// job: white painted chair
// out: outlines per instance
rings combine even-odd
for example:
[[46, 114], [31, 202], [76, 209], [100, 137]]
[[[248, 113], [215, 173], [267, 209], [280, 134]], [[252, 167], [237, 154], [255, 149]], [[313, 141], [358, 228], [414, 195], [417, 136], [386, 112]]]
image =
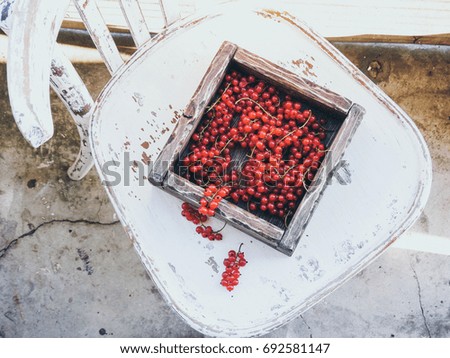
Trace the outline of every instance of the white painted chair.
[[[296, 18], [275, 9], [241, 6], [237, 12], [234, 4], [195, 15], [171, 26], [153, 39], [146, 37], [142, 21], [132, 22], [137, 13], [134, 1], [122, 1], [124, 10], [128, 11], [131, 31], [139, 49], [124, 66], [92, 0], [78, 0], [78, 8], [113, 77], [96, 101], [91, 101], [78, 77], [72, 74], [72, 66], [55, 50], [50, 78], [79, 125], [82, 139], [90, 139], [92, 154], [100, 177], [104, 182], [111, 179], [106, 168], [113, 166], [117, 174], [129, 169], [124, 161], [127, 154], [135, 160], [156, 158], [177, 122], [172, 120], [184, 109], [215, 53], [224, 39], [233, 42], [296, 73], [347, 97], [366, 108], [367, 114], [345, 154], [352, 176], [351, 184], [343, 186], [335, 182], [328, 187], [294, 255], [290, 259], [231, 227], [224, 228], [224, 240], [214, 245], [201, 239], [179, 214], [181, 201], [148, 184], [142, 171], [131, 172], [130, 184], [123, 181], [106, 187], [109, 196], [142, 261], [167, 302], [195, 329], [212, 336], [251, 336], [264, 334], [296, 317], [342, 284], [375, 259], [419, 217], [429, 193], [431, 182], [431, 160], [422, 136], [409, 117], [329, 43]], [[8, 73], [14, 116], [25, 137], [36, 147], [52, 136], [52, 127], [46, 81], [49, 75], [50, 55], [57, 29], [68, 0], [58, 2], [58, 8], [43, 1], [32, 5], [33, 18], [45, 14], [50, 23], [35, 25], [28, 18], [31, 8], [26, 0], [16, 0], [15, 19], [26, 26], [13, 28], [8, 59]], [[221, 262], [230, 248], [237, 248], [242, 241], [250, 264], [246, 266], [238, 289], [231, 295], [220, 286]], [[86, 142], [78, 170], [72, 169], [72, 177], [80, 178], [89, 166], [90, 153]], [[372, 184], [381, 171], [388, 171], [396, 180], [385, 182], [383, 186]], [[74, 83], [80, 87], [68, 96], [63, 95]], [[296, 46], [284, 46], [280, 38], [286, 38]], [[46, 52], [36, 61], [30, 59], [40, 52]], [[300, 60], [308, 59], [308, 71]], [[149, 145], [142, 144], [151, 138]]]
[[[94, 165], [89, 143], [89, 123], [92, 112], [94, 101], [86, 87], [71, 63], [55, 44], [62, 20], [71, 0], [46, 1], [41, 3], [18, 0], [0, 0], [1, 17], [0, 28], [10, 35], [8, 54], [8, 77], [10, 100], [14, 118], [25, 139], [35, 148], [39, 147], [53, 136], [53, 124], [48, 87], [49, 77], [51, 86], [64, 103], [76, 124], [80, 138], [80, 153], [68, 172], [69, 177], [74, 180], [82, 179]], [[103, 19], [95, 1], [73, 0], [109, 71], [113, 75], [124, 62]], [[120, 5], [136, 46], [140, 47], [151, 37], [137, 0], [121, 0]], [[179, 17], [179, 13], [172, 0], [159, 2], [166, 28]], [[18, 26], [12, 32], [13, 22], [21, 24], [27, 24], [30, 26]], [[32, 20], [37, 18], [48, 19], [42, 22]], [[41, 37], [40, 34], [49, 34]]]

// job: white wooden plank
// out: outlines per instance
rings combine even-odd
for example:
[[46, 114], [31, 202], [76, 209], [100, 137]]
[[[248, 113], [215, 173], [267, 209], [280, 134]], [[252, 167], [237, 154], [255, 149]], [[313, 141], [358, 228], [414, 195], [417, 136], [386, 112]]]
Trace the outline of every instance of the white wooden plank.
[[85, 24], [97, 48], [101, 54], [110, 73], [114, 73], [123, 63], [123, 60], [105, 23], [95, 0], [75, 0], [75, 4], [83, 21]]
[[327, 0], [311, 3], [305, 0], [291, 1], [283, 0], [284, 4], [279, 6], [293, 15], [313, 26], [317, 32], [326, 37], [339, 36], [347, 36], [367, 34], [402, 35], [422, 35], [446, 33], [450, 33], [450, 2], [430, 1], [392, 0], [383, 0], [375, 2], [367, 0], [358, 1], [350, 0], [342, 2]]
[[[348, 0], [344, 1], [328, 0], [313, 1], [301, 0], [277, 0], [276, 7], [281, 11], [285, 10], [314, 27], [318, 32], [327, 37], [350, 36], [369, 34], [408, 35], [425, 35], [450, 33], [450, 2], [446, 0], [382, 0], [374, 2], [369, 0]], [[163, 18], [159, 6], [159, 0], [139, 0], [142, 10], [150, 31], [158, 32], [164, 27]], [[126, 22], [121, 15], [116, 0], [97, 0], [102, 11], [106, 22], [112, 25], [126, 27]], [[182, 17], [213, 7], [225, 1], [221, 0], [179, 0], [179, 6]], [[67, 15], [68, 19], [77, 19], [77, 12], [72, 6]], [[240, 0], [235, 2], [237, 10], [247, 2]], [[273, 1], [259, 1], [259, 3], [274, 7]]]
[[129, 28], [134, 41], [137, 47], [142, 46], [146, 41], [150, 39], [150, 33], [147, 26], [141, 9], [139, 5], [138, 0], [120, 0], [121, 7]]

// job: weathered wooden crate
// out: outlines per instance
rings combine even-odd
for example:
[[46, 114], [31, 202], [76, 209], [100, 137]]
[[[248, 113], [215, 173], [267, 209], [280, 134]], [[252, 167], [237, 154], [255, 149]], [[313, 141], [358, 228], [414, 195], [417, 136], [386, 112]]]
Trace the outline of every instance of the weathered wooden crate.
[[[330, 120], [327, 137], [325, 143], [328, 150], [311, 184], [306, 192], [287, 226], [279, 219], [262, 212], [252, 213], [243, 206], [239, 206], [227, 200], [223, 200], [216, 211], [216, 216], [272, 247], [288, 255], [292, 255], [325, 188], [327, 179], [341, 159], [345, 149], [362, 119], [365, 111], [361, 106], [325, 88], [321, 87], [229, 42], [224, 42], [216, 55], [165, 146], [152, 166], [149, 175], [150, 182], [196, 207], [203, 196], [204, 189], [178, 174], [176, 168], [179, 160], [185, 151], [191, 137], [201, 120], [206, 109], [211, 103], [228, 69], [233, 66], [244, 72], [255, 76], [306, 102], [316, 112], [325, 113]], [[246, 157], [234, 152], [232, 156], [235, 163], [244, 161]], [[339, 203], [335, 203], [338, 211]]]

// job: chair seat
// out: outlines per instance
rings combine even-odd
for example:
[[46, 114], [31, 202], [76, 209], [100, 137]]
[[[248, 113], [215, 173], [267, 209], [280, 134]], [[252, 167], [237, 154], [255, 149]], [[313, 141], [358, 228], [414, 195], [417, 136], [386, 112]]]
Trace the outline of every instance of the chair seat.
[[[229, 6], [208, 14], [199, 14], [171, 27], [148, 42], [115, 74], [100, 96], [93, 114], [91, 144], [97, 169], [102, 180], [111, 182], [106, 188], [121, 221], [133, 242], [142, 261], [166, 300], [193, 328], [212, 336], [254, 336], [264, 334], [286, 323], [309, 308], [361, 270], [380, 254], [417, 219], [425, 204], [431, 186], [431, 159], [423, 138], [409, 117], [331, 45], [293, 17], [268, 10], [236, 9]], [[365, 107], [367, 112], [344, 156], [349, 184], [344, 185], [335, 180], [328, 184], [294, 256], [288, 257], [228, 225], [223, 231], [224, 241], [210, 242], [196, 234], [195, 227], [181, 216], [181, 201], [154, 187], [146, 179], [147, 168], [143, 171], [139, 164], [156, 158], [167, 140], [219, 47], [226, 39], [295, 73], [332, 90]], [[219, 284], [223, 267], [222, 262], [230, 249], [237, 249], [241, 242], [249, 264], [241, 270], [240, 285], [230, 294]], [[222, 227], [218, 220], [212, 219], [212, 227]], [[113, 171], [122, 178], [114, 183]]]

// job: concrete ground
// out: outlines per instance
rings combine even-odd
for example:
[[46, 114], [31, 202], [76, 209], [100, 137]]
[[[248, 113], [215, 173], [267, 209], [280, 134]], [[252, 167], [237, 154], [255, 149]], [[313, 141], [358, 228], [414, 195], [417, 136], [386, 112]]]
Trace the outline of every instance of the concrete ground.
[[[7, 93], [5, 64], [0, 64], [0, 224], [0, 337], [198, 337], [203, 336], [187, 325], [165, 304], [145, 270], [120, 224], [94, 170], [81, 182], [69, 181], [66, 170], [75, 157], [78, 146], [76, 131], [61, 102], [53, 95], [52, 100], [56, 124], [55, 137], [37, 150], [32, 149], [21, 136], [12, 118]], [[267, 337], [450, 337], [450, 255], [390, 248], [378, 259], [354, 278], [294, 321], [271, 333]], [[450, 48], [347, 44], [337, 44], [340, 49], [398, 103], [417, 123], [429, 145], [434, 161], [434, 179], [431, 197], [423, 215], [413, 230], [428, 235], [450, 240], [450, 231], [447, 222], [450, 211], [450, 81]], [[93, 93], [97, 94], [109, 78], [102, 64], [78, 64], [77, 68]]]

